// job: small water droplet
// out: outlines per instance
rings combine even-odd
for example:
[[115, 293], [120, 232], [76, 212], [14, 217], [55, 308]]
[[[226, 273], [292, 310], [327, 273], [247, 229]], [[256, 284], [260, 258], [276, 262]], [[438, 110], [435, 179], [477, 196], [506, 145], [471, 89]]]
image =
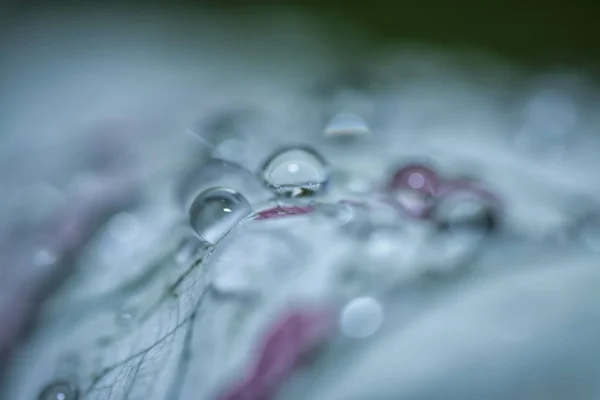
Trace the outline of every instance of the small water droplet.
[[290, 147], [281, 149], [268, 158], [261, 169], [261, 177], [266, 184], [273, 189], [280, 195], [288, 197], [310, 196], [323, 191], [329, 179], [329, 168], [324, 158], [314, 150], [308, 147]]
[[371, 133], [365, 121], [356, 114], [346, 112], [342, 112], [334, 116], [325, 128], [325, 135], [331, 137], [353, 137], [359, 135], [365, 135]]
[[358, 297], [349, 302], [343, 309], [340, 316], [340, 327], [344, 335], [353, 338], [364, 338], [373, 335], [380, 327], [383, 321], [384, 315], [383, 309], [379, 301], [371, 297]]
[[40, 400], [77, 400], [79, 396], [77, 388], [71, 383], [66, 381], [57, 381], [48, 385], [42, 389], [38, 398]]
[[202, 240], [210, 244], [215, 244], [220, 240], [232, 229], [236, 226], [238, 222], [251, 213], [251, 207], [247, 200], [239, 193], [231, 189], [223, 188], [211, 188], [199, 194], [193, 202], [188, 213], [190, 225]]

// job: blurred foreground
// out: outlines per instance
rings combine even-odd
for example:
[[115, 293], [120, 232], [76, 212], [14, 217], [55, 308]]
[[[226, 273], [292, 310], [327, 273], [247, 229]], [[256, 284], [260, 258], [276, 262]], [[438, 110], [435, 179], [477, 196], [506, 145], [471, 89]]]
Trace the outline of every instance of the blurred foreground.
[[170, 17], [159, 15], [103, 12], [43, 14], [13, 29], [10, 41], [4, 40], [2, 68], [7, 78], [0, 99], [0, 190], [0, 250], [4, 261], [0, 267], [0, 360], [5, 372], [0, 397], [10, 399], [325, 399], [595, 399], [600, 395], [599, 294], [600, 217], [598, 213], [599, 94], [593, 77], [574, 67], [528, 71], [481, 52], [450, 52], [418, 44], [379, 48], [339, 26], [326, 28], [287, 12], [234, 20], [215, 14]]

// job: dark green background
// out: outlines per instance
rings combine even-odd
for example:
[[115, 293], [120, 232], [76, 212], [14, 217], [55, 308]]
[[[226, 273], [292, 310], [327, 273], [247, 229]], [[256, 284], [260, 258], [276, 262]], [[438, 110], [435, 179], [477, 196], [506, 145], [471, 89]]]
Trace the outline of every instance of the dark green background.
[[[503, 1], [467, 0], [462, 2], [437, 0], [417, 1], [369, 0], [361, 2], [349, 2], [333, 0], [281, 1], [261, 1], [224, 0], [220, 1], [149, 1], [129, 2], [130, 6], [144, 8], [157, 7], [179, 12], [200, 11], [204, 8], [221, 9], [227, 12], [242, 14], [250, 10], [293, 7], [299, 11], [316, 15], [327, 22], [347, 24], [358, 33], [366, 36], [376, 44], [411, 42], [417, 41], [452, 48], [471, 48], [482, 49], [529, 65], [550, 64], [575, 65], [597, 70], [600, 60], [600, 5], [594, 1], [567, 1], [513, 0]], [[36, 9], [84, 7], [91, 2], [77, 1], [64, 2], [14, 0], [5, 7], [4, 16], [15, 21]], [[112, 2], [116, 5], [124, 2]]]

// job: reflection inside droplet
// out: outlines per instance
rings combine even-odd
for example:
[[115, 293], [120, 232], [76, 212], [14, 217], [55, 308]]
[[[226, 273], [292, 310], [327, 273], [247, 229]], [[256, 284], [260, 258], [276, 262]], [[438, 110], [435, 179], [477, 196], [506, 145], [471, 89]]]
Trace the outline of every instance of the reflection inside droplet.
[[324, 158], [314, 150], [307, 147], [293, 147], [280, 150], [275, 153], [264, 163], [260, 173], [263, 181], [280, 195], [295, 197], [314, 194], [323, 190], [329, 178], [329, 170]]
[[383, 321], [384, 314], [383, 309], [379, 301], [371, 297], [359, 297], [349, 302], [343, 309], [340, 316], [340, 328], [343, 334], [352, 338], [364, 338], [373, 335], [380, 327]]
[[211, 244], [215, 244], [225, 236], [238, 222], [251, 213], [251, 207], [247, 200], [239, 193], [231, 189], [221, 188], [213, 188], [200, 193], [193, 202], [188, 213], [190, 225], [203, 241]]
[[57, 381], [46, 386], [40, 393], [38, 400], [78, 400], [78, 392], [76, 388], [71, 383], [64, 381]]

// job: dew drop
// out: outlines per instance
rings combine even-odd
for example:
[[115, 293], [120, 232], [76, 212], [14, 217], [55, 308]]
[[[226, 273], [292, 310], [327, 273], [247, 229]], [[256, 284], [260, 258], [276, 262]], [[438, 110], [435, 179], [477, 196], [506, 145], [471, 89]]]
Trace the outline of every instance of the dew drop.
[[343, 112], [334, 116], [325, 128], [325, 135], [329, 137], [354, 137], [360, 135], [365, 135], [371, 133], [365, 121], [357, 115], [349, 112]]
[[263, 181], [280, 195], [288, 197], [292, 197], [311, 196], [324, 190], [329, 178], [329, 168], [324, 158], [314, 150], [308, 147], [288, 147], [275, 152], [272, 156], [268, 158], [261, 169], [260, 174]]
[[358, 297], [349, 302], [343, 309], [340, 316], [340, 327], [343, 334], [352, 338], [365, 338], [374, 334], [380, 327], [383, 321], [384, 314], [383, 309], [379, 301], [371, 297]]
[[432, 169], [420, 164], [410, 164], [401, 168], [393, 175], [389, 185], [393, 200], [410, 216], [417, 217], [423, 217], [427, 215], [434, 203], [434, 197], [438, 192], [440, 185], [440, 179]]
[[225, 236], [229, 231], [235, 227], [238, 222], [251, 213], [251, 207], [247, 200], [239, 193], [234, 190], [225, 188], [211, 188], [199, 194], [193, 202], [189, 209], [189, 223], [198, 236], [204, 241], [210, 244], [215, 244]]
[[69, 382], [65, 381], [57, 381], [50, 384], [43, 388], [38, 397], [39, 400], [77, 400], [79, 396], [77, 388]]

